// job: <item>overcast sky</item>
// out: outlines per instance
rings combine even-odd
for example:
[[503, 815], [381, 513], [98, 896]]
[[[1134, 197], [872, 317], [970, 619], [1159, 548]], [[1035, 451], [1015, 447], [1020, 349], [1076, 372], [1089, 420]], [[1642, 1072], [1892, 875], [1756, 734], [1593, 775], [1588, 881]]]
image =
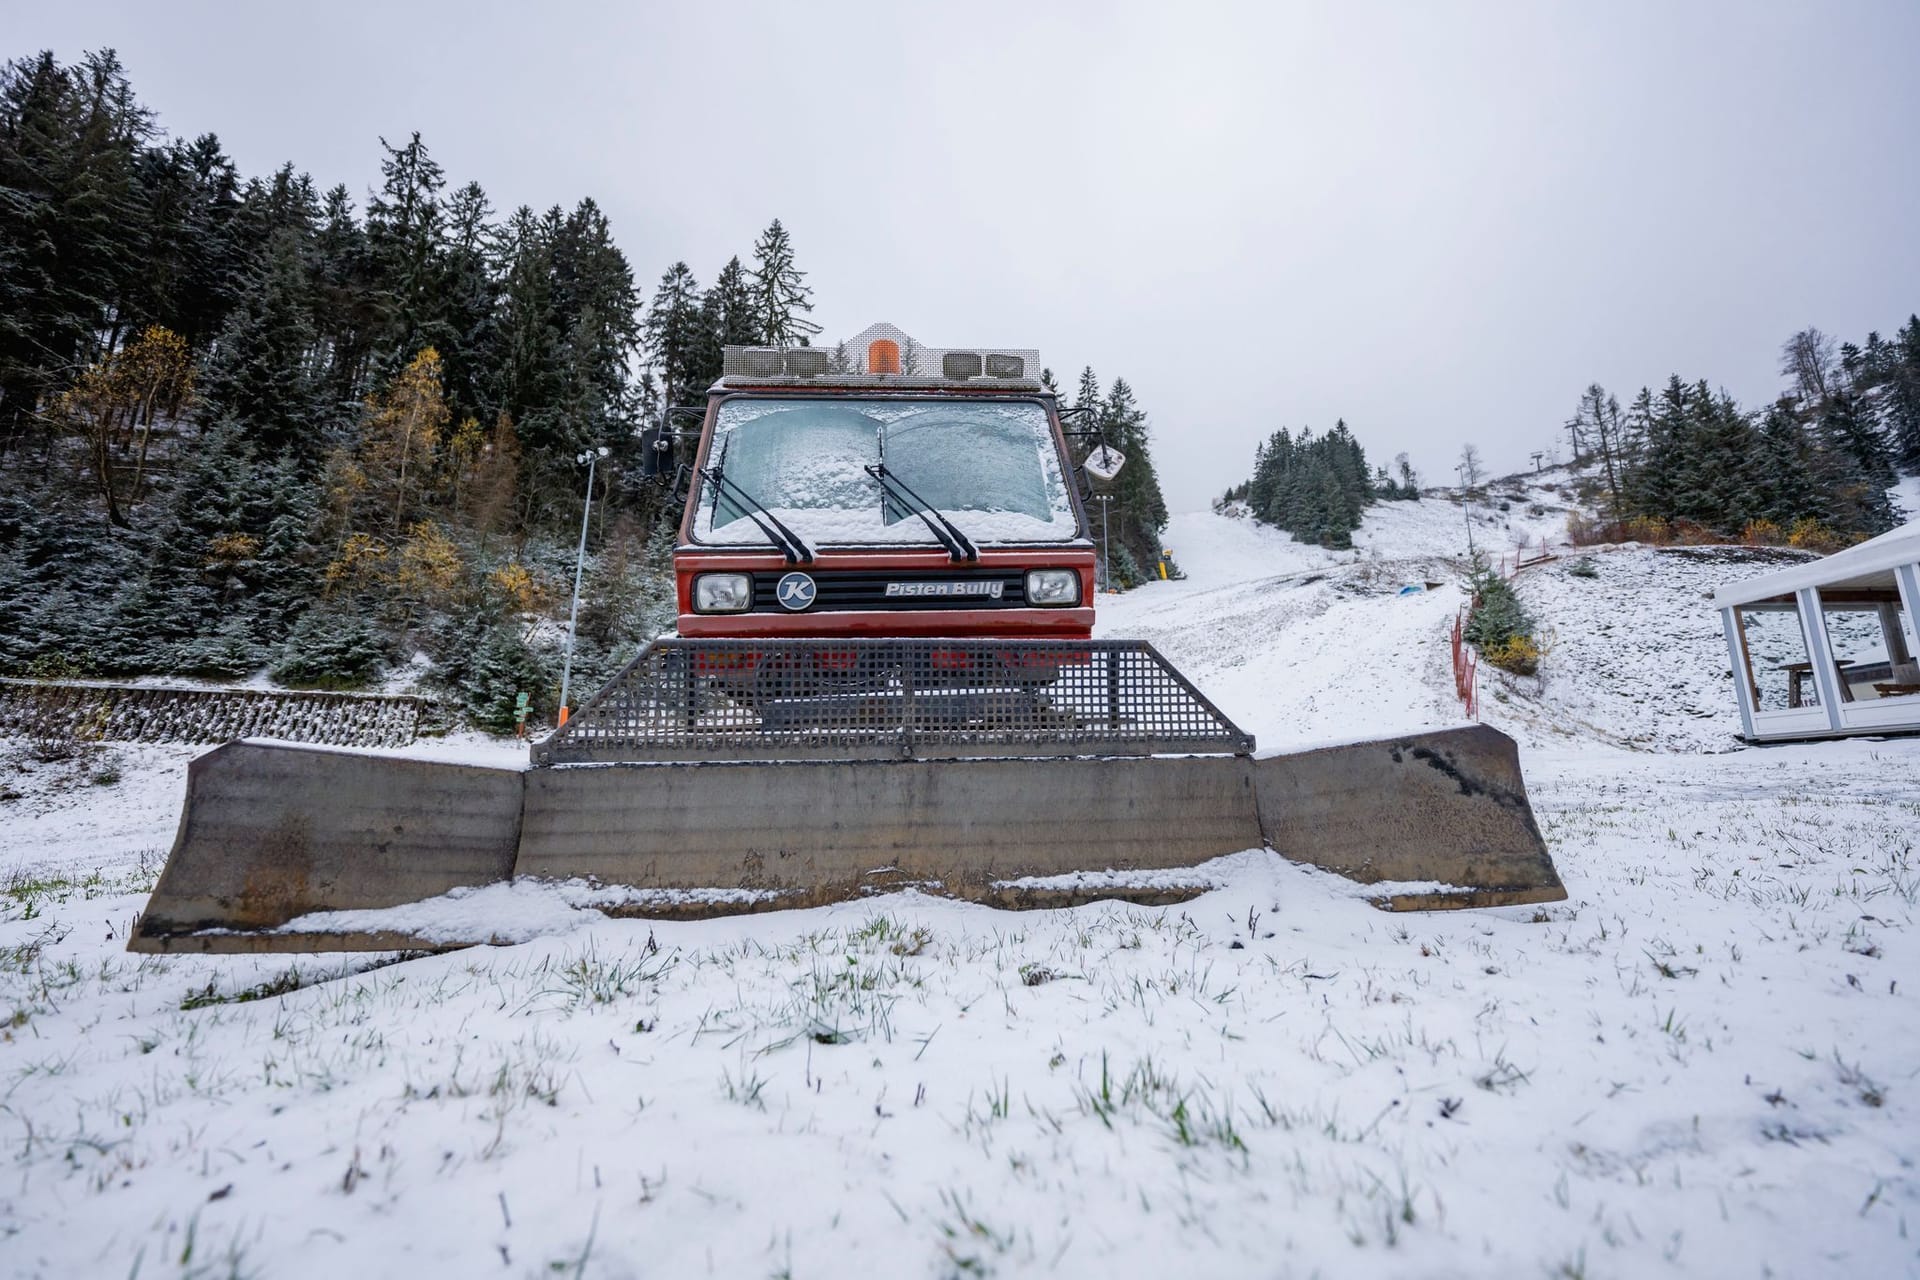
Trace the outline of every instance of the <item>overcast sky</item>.
[[1775, 394], [1779, 343], [1807, 324], [1853, 339], [1898, 328], [1920, 301], [1920, 1], [1399, 4], [883, 4], [329, 3], [0, 0], [1, 55], [114, 47], [169, 133], [215, 132], [249, 175], [291, 160], [324, 187], [344, 180], [360, 199], [377, 177], [378, 141], [420, 130], [453, 181], [479, 180], [500, 207], [599, 200], [646, 291], [676, 258], [706, 282], [775, 215], [791, 229], [828, 340], [888, 319], [929, 345], [1036, 346], [1069, 388], [1083, 363], [1130, 380], [1155, 426], [1156, 454], [1172, 506], [1190, 508], [1249, 472], [1254, 443], [1279, 426], [1326, 428], [1342, 415], [1377, 462], [1405, 449], [1430, 481], [1449, 480], [1462, 441], [1504, 471], [1547, 445], [1590, 380], [1627, 395], [1670, 374], [1709, 379], [1750, 404]]

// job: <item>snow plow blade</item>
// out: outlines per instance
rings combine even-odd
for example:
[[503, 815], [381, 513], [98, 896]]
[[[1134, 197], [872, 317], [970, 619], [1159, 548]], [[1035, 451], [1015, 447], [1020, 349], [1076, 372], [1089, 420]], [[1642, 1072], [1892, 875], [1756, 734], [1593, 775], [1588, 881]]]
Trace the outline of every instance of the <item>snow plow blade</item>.
[[231, 743], [193, 761], [179, 835], [129, 949], [212, 952], [439, 949], [507, 940], [470, 911], [450, 925], [427, 909], [450, 893], [526, 877], [567, 883], [583, 905], [614, 915], [693, 916], [820, 904], [908, 886], [1008, 907], [1054, 907], [1110, 897], [1155, 904], [1182, 900], [1214, 886], [1201, 863], [1260, 846], [1380, 889], [1373, 901], [1389, 910], [1511, 905], [1566, 897], [1529, 810], [1512, 740], [1477, 726], [1257, 760], [1245, 756], [620, 764], [511, 771], [251, 743]]
[[1505, 906], [1565, 900], [1567, 895], [1533, 816], [1513, 739], [1493, 728], [1479, 725], [1306, 751], [1254, 761], [1254, 786], [1264, 844], [1281, 855], [1377, 888], [1374, 902], [1392, 911]]
[[393, 950], [435, 945], [391, 930], [279, 933], [289, 922], [316, 912], [389, 908], [511, 878], [517, 853], [524, 787], [520, 772], [278, 744], [235, 742], [214, 749], [190, 762], [185, 806], [172, 850], [129, 942], [132, 952], [170, 952]]

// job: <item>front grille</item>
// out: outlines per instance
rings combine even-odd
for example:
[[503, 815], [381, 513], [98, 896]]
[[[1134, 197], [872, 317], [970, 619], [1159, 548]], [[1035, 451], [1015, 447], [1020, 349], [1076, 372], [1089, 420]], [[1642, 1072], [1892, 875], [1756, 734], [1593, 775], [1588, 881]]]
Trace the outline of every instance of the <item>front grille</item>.
[[[808, 612], [862, 610], [933, 610], [1026, 607], [1024, 571], [995, 569], [911, 570], [800, 570], [765, 571], [753, 573], [753, 612], [789, 613], [778, 601], [778, 583], [791, 572], [803, 572], [815, 581], [817, 595]], [[982, 595], [946, 596], [916, 594], [888, 596], [889, 583], [920, 585], [950, 584], [999, 585], [1000, 596]]]
[[1166, 754], [1249, 754], [1254, 743], [1144, 641], [819, 640], [671, 640], [655, 641], [533, 752], [535, 763], [822, 759], [949, 759], [982, 756], [1132, 756]]

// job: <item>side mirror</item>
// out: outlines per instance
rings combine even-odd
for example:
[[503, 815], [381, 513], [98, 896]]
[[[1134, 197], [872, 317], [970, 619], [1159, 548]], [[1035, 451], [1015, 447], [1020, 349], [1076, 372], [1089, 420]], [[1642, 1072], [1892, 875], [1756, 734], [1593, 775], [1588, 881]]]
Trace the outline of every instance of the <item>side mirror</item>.
[[1092, 488], [1097, 492], [1109, 491], [1125, 463], [1125, 456], [1108, 445], [1102, 444], [1090, 452], [1082, 464], [1082, 469], [1086, 475]]
[[640, 467], [643, 478], [658, 483], [665, 483], [675, 478], [682, 466], [680, 444], [684, 441], [697, 441], [701, 429], [697, 426], [674, 426], [675, 421], [699, 423], [705, 410], [691, 406], [681, 406], [667, 410], [660, 422], [639, 432]]
[[649, 480], [659, 480], [663, 477], [672, 475], [675, 469], [675, 438], [671, 430], [663, 427], [653, 427], [642, 431], [639, 436], [642, 475]]

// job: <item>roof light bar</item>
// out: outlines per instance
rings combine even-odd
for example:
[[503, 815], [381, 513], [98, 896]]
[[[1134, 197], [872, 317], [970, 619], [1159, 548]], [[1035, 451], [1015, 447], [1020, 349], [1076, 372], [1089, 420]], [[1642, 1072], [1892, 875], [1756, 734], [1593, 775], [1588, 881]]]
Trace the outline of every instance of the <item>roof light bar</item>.
[[786, 348], [735, 346], [725, 347], [721, 386], [824, 381], [847, 386], [926, 388], [972, 384], [1016, 390], [1043, 390], [1037, 379], [1039, 353], [1031, 349], [1003, 348], [942, 349], [925, 347], [892, 324], [876, 324], [846, 341], [831, 345]]

